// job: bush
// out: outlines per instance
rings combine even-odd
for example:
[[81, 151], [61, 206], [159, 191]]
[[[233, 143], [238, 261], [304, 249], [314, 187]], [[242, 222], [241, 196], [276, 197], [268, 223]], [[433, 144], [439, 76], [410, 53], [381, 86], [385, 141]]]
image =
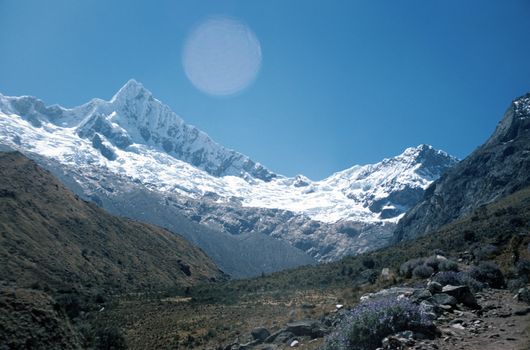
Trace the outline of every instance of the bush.
[[457, 286], [460, 285], [465, 285], [469, 287], [473, 292], [478, 292], [484, 287], [482, 283], [476, 280], [472, 277], [466, 272], [443, 271], [438, 273], [433, 277], [433, 281], [440, 283], [442, 286], [449, 285]]
[[57, 310], [62, 310], [68, 317], [72, 319], [78, 316], [82, 308], [81, 303], [81, 299], [79, 295], [75, 293], [65, 293], [63, 294], [59, 294], [55, 296], [55, 305], [54, 305]]
[[373, 269], [375, 267], [375, 263], [374, 259], [370, 257], [367, 257], [362, 260], [362, 265], [368, 269]]
[[481, 282], [486, 283], [493, 288], [501, 288], [505, 285], [503, 273], [495, 263], [491, 261], [482, 261], [476, 266], [470, 269], [469, 273], [471, 277]]
[[459, 268], [458, 269], [458, 264], [454, 261], [447, 259], [440, 261], [438, 268], [439, 271], [452, 271], [457, 272]]
[[400, 274], [405, 277], [407, 278], [411, 278], [413, 270], [424, 263], [425, 259], [421, 258], [416, 258], [418, 259], [413, 259], [409, 260], [401, 265], [400, 268]]
[[527, 279], [523, 278], [514, 278], [516, 279], [511, 279], [507, 281], [507, 289], [508, 289], [513, 293], [517, 292], [520, 288], [525, 287], [527, 283]]
[[114, 350], [118, 350], [127, 349], [127, 345], [126, 344], [125, 339], [117, 327], [111, 327], [109, 328], [105, 328], [99, 329], [96, 333], [96, 349]]
[[431, 256], [427, 258], [424, 263], [425, 265], [431, 267], [433, 270], [438, 271], [438, 267], [442, 259], [440, 259], [435, 256]]
[[526, 259], [521, 259], [517, 262], [516, 266], [517, 272], [521, 277], [529, 277], [530, 275], [530, 260]]
[[498, 252], [498, 247], [494, 245], [490, 244], [485, 244], [487, 245], [477, 245], [472, 251], [473, 256], [478, 260], [489, 259], [495, 256]]
[[358, 305], [344, 318], [338, 326], [326, 339], [324, 350], [370, 350], [375, 349], [380, 346], [383, 338], [389, 335], [399, 332], [407, 330], [421, 331], [425, 333], [431, 333], [433, 329], [432, 319], [416, 304], [407, 299], [402, 299], [398, 300], [390, 298], [366, 302]]
[[420, 265], [416, 267], [415, 267], [413, 271], [412, 270], [412, 275], [415, 277], [423, 278], [427, 278], [431, 276], [434, 272], [434, 270], [431, 266], [425, 265]]

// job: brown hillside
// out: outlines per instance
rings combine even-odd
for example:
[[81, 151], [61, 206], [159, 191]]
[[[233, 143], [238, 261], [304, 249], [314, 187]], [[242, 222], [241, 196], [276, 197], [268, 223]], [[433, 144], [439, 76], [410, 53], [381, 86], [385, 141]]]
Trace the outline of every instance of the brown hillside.
[[145, 291], [177, 286], [188, 286], [200, 281], [220, 278], [223, 274], [205, 254], [179, 236], [157, 227], [113, 216], [93, 205], [80, 199], [62, 185], [56, 178], [20, 153], [0, 153], [0, 279], [16, 283], [21, 287], [35, 285], [48, 286], [52, 288], [88, 288], [95, 287], [110, 291]]

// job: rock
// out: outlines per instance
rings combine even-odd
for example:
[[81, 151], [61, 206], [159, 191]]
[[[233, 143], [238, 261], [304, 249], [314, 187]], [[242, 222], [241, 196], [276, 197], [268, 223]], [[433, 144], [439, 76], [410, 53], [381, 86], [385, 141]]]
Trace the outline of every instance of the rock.
[[282, 329], [272, 334], [267, 338], [265, 339], [265, 343], [270, 343], [279, 344], [286, 343], [290, 340], [295, 337], [295, 334], [286, 330], [287, 329]]
[[247, 350], [252, 349], [257, 345], [258, 345], [263, 341], [258, 340], [254, 340], [252, 341], [244, 344], [240, 344], [238, 348], [236, 349], [243, 350]]
[[297, 340], [293, 340], [290, 345], [290, 347], [298, 347], [299, 345], [299, 341]]
[[530, 307], [526, 307], [526, 308], [519, 309], [514, 312], [514, 315], [520, 316], [524, 316], [530, 313]]
[[420, 302], [424, 300], [426, 300], [432, 297], [432, 293], [429, 290], [425, 289], [419, 289], [415, 291], [414, 292], [411, 297], [411, 300], [415, 302]]
[[390, 280], [391, 279], [391, 275], [390, 270], [387, 266], [387, 268], [383, 268], [381, 272], [381, 277], [386, 280]]
[[441, 306], [442, 305], [456, 306], [457, 302], [458, 303], [457, 299], [450, 295], [445, 293], [437, 293], [439, 294], [435, 294], [427, 301], [430, 301], [435, 305]]
[[526, 287], [519, 289], [516, 295], [517, 299], [518, 300], [530, 304], [530, 288]]
[[315, 320], [301, 320], [294, 322], [288, 323], [286, 327], [286, 331], [290, 332], [297, 336], [309, 336], [312, 338], [317, 338], [322, 337], [329, 332], [319, 321]]
[[266, 328], [262, 327], [256, 327], [258, 328], [254, 328], [251, 332], [251, 334], [254, 340], [258, 340], [261, 342], [265, 341], [270, 335], [270, 333]]
[[474, 295], [468, 286], [457, 286], [447, 285], [442, 288], [442, 292], [454, 297], [457, 301], [469, 307], [478, 308], [478, 305]]
[[382, 349], [387, 350], [404, 350], [408, 348], [410, 346], [414, 346], [415, 342], [412, 338], [408, 339], [406, 338], [400, 337], [397, 335], [392, 335], [394, 336], [389, 336], [383, 339], [382, 344]]
[[363, 295], [360, 299], [362, 302], [375, 299], [384, 298], [397, 298], [401, 295], [409, 296], [413, 294], [416, 289], [407, 287], [391, 287], [393, 288], [385, 289], [381, 290], [375, 293], [371, 293]]
[[433, 294], [439, 293], [442, 291], [442, 287], [443, 287], [440, 283], [433, 281], [429, 281], [427, 285], [427, 289]]
[[261, 344], [263, 345], [259, 345], [253, 348], [253, 350], [274, 350], [278, 349], [277, 345], [273, 344]]

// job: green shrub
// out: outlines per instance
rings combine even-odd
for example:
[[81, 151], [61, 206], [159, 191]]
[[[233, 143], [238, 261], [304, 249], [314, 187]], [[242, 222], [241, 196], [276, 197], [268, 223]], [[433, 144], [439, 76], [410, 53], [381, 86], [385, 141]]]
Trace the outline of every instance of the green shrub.
[[81, 303], [82, 305], [81, 299], [79, 295], [75, 293], [66, 293], [62, 294], [55, 295], [55, 305], [54, 305], [57, 310], [62, 310], [68, 317], [73, 318], [77, 317], [82, 309]]
[[104, 328], [100, 329], [96, 332], [95, 341], [95, 345], [96, 349], [107, 350], [118, 350], [127, 349], [127, 345], [125, 339], [117, 327], [110, 327], [108, 328]]
[[412, 277], [412, 273], [415, 268], [423, 264], [425, 260], [424, 258], [416, 258], [418, 259], [413, 259], [409, 260], [401, 265], [400, 268], [400, 274], [405, 277], [407, 278], [411, 278]]
[[438, 271], [453, 271], [457, 272], [459, 270], [458, 265], [455, 261], [448, 259], [447, 259], [440, 261], [440, 263], [438, 265]]
[[416, 267], [415, 267], [411, 274], [415, 277], [422, 278], [427, 278], [431, 276], [434, 272], [434, 269], [430, 266], [426, 265], [420, 265]]
[[470, 269], [469, 273], [471, 277], [481, 282], [486, 283], [493, 288], [501, 288], [505, 285], [503, 273], [495, 263], [491, 261], [482, 261], [476, 266]]

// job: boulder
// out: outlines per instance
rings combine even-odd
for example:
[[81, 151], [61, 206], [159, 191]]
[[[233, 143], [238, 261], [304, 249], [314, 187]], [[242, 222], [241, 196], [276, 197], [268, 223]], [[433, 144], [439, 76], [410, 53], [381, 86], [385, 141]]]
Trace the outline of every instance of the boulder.
[[266, 338], [264, 342], [267, 343], [271, 343], [278, 344], [287, 343], [287, 342], [295, 337], [295, 334], [286, 330], [287, 329], [282, 329], [272, 334], [267, 338]]
[[458, 302], [456, 298], [448, 294], [444, 293], [439, 293], [434, 295], [428, 300], [435, 305], [447, 305], [452, 307], [456, 306]]
[[432, 293], [429, 290], [425, 289], [419, 289], [415, 291], [414, 292], [411, 297], [410, 297], [412, 301], [416, 302], [420, 302], [424, 300], [426, 300], [432, 297]]
[[270, 333], [266, 328], [262, 327], [256, 327], [258, 328], [254, 328], [251, 332], [251, 334], [254, 340], [258, 340], [261, 342], [265, 341], [270, 335]]
[[517, 300], [530, 304], [530, 290], [528, 287], [524, 287], [519, 289], [516, 295], [517, 296]]
[[443, 286], [439, 283], [434, 281], [429, 281], [427, 285], [427, 289], [433, 294], [439, 293], [443, 291], [442, 290]]
[[475, 297], [468, 286], [457, 286], [447, 285], [443, 287], [442, 292], [454, 297], [457, 301], [469, 307], [478, 308], [478, 305]]
[[406, 287], [391, 287], [393, 288], [384, 289], [379, 291], [375, 293], [371, 293], [363, 295], [360, 299], [361, 302], [382, 298], [396, 298], [401, 295], [408, 296], [406, 297], [410, 296], [418, 289]]
[[293, 322], [287, 324], [286, 329], [287, 331], [292, 333], [297, 336], [308, 336], [312, 338], [318, 338], [323, 336], [328, 333], [327, 329], [323, 324], [316, 320], [302, 320]]

